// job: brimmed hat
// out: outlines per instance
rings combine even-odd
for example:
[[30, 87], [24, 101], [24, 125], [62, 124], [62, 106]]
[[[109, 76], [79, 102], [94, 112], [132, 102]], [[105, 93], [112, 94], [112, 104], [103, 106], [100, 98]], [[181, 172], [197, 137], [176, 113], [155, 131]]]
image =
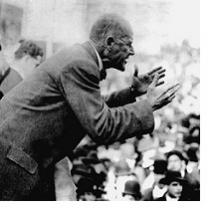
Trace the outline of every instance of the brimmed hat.
[[160, 183], [168, 185], [172, 182], [174, 181], [178, 182], [183, 185], [185, 185], [186, 181], [186, 180], [182, 178], [180, 172], [176, 171], [167, 171], [166, 176], [160, 180]]
[[92, 175], [92, 171], [91, 168], [90, 168], [83, 164], [76, 164], [78, 165], [74, 165], [71, 172], [73, 176], [74, 175], [79, 175], [83, 176], [88, 177]]
[[167, 161], [162, 159], [157, 159], [155, 160], [153, 165], [154, 169], [154, 171], [153, 169], [154, 173], [159, 174], [164, 174], [167, 170]]
[[170, 156], [174, 155], [178, 156], [180, 160], [185, 161], [186, 164], [188, 161], [187, 157], [180, 151], [178, 150], [173, 150], [167, 153], [167, 160]]
[[120, 176], [132, 174], [132, 172], [128, 164], [125, 160], [121, 160], [115, 163], [115, 174], [118, 176]]
[[132, 195], [137, 197], [141, 197], [140, 187], [140, 183], [139, 185], [138, 181], [134, 180], [130, 180], [126, 182], [125, 185], [124, 190], [122, 194], [125, 195], [125, 194]]
[[78, 194], [82, 194], [86, 192], [90, 192], [93, 193], [94, 188], [95, 184], [93, 180], [94, 179], [92, 179], [88, 177], [84, 177], [80, 178], [80, 179], [77, 184], [77, 189], [78, 187], [77, 192]]
[[97, 164], [101, 163], [101, 162], [97, 156], [97, 153], [95, 151], [91, 151], [86, 157], [81, 157], [81, 159], [83, 162], [83, 163], [87, 165], [92, 164]]

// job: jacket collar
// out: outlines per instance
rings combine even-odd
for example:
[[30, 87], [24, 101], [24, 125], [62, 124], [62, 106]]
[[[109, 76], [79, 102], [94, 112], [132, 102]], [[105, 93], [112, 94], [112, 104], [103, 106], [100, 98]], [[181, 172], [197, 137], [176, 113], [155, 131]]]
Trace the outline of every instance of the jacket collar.
[[84, 48], [87, 50], [93, 59], [93, 61], [94, 59], [100, 71], [103, 69], [103, 64], [100, 56], [94, 45], [92, 41], [88, 41], [84, 43], [83, 44]]

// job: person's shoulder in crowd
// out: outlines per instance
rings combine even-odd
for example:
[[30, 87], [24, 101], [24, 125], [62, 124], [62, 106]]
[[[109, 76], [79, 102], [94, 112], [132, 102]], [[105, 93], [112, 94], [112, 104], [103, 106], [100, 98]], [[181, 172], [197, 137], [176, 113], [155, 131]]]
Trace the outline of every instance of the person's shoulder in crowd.
[[1, 90], [3, 94], [6, 94], [8, 92], [20, 82], [22, 81], [22, 78], [19, 73], [15, 70], [11, 68], [10, 69], [9, 67], [8, 72], [7, 76], [6, 76], [1, 84], [0, 88], [0, 92]]

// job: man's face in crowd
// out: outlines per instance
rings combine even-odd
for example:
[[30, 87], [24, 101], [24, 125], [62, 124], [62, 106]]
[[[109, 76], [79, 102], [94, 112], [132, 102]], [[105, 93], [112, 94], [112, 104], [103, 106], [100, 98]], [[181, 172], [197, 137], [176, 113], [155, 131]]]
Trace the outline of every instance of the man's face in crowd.
[[133, 195], [127, 194], [126, 194], [123, 196], [123, 200], [126, 201], [136, 201], [136, 199]]
[[183, 162], [177, 155], [171, 155], [168, 159], [168, 164], [167, 169], [170, 170], [174, 171], [178, 171], [180, 172], [182, 170]]
[[25, 75], [24, 77], [25, 77], [29, 76], [33, 71], [34, 73], [34, 68], [36, 68], [41, 62], [41, 57], [39, 56], [35, 58], [30, 56], [31, 55], [26, 55], [20, 60], [21, 62], [21, 66], [23, 70]]
[[179, 182], [175, 181], [174, 181], [170, 183], [168, 187], [168, 192], [169, 196], [173, 197], [171, 198], [176, 198], [181, 196], [181, 194], [183, 187]]

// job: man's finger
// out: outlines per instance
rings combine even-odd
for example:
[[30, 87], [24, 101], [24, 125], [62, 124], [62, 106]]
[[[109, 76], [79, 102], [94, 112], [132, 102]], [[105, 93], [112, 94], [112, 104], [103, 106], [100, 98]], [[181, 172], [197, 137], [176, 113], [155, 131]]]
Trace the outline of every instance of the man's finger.
[[165, 97], [163, 96], [167, 97], [168, 96], [169, 97], [172, 93], [176, 93], [178, 90], [180, 85], [179, 84], [175, 84], [177, 85], [174, 85], [169, 88], [162, 93], [159, 97], [160, 98]]
[[138, 75], [139, 69], [137, 65], [135, 63], [134, 67], [135, 71], [134, 69], [134, 75], [133, 76], [137, 77]]
[[162, 69], [162, 66], [161, 66], [159, 67], [158, 67], [149, 72], [148, 75], [151, 75], [155, 73], [161, 69]]
[[163, 82], [165, 81], [161, 81], [156, 84], [157, 87], [165, 83]]
[[164, 74], [166, 71], [166, 69], [163, 69], [157, 72], [160, 74]]
[[168, 101], [169, 103], [172, 102], [172, 101], [175, 97], [175, 94], [173, 95], [172, 96], [168, 98]]
[[159, 79], [163, 78], [164, 76], [165, 78], [165, 74], [159, 74]]
[[[157, 73], [159, 74], [159, 79], [163, 79], [161, 78], [165, 77], [165, 74], [161, 74]], [[151, 77], [151, 81], [152, 79], [153, 81], [154, 75], [149, 76]], [[147, 74], [147, 76], [148, 76], [148, 75]]]
[[167, 89], [166, 92], [170, 91], [175, 89], [176, 91], [180, 88], [180, 84], [178, 83], [174, 85]]
[[153, 87], [155, 87], [156, 86], [159, 79], [159, 75], [160, 74], [156, 73], [150, 86]]
[[176, 91], [169, 93], [167, 97], [168, 99], [173, 96], [175, 96]]

